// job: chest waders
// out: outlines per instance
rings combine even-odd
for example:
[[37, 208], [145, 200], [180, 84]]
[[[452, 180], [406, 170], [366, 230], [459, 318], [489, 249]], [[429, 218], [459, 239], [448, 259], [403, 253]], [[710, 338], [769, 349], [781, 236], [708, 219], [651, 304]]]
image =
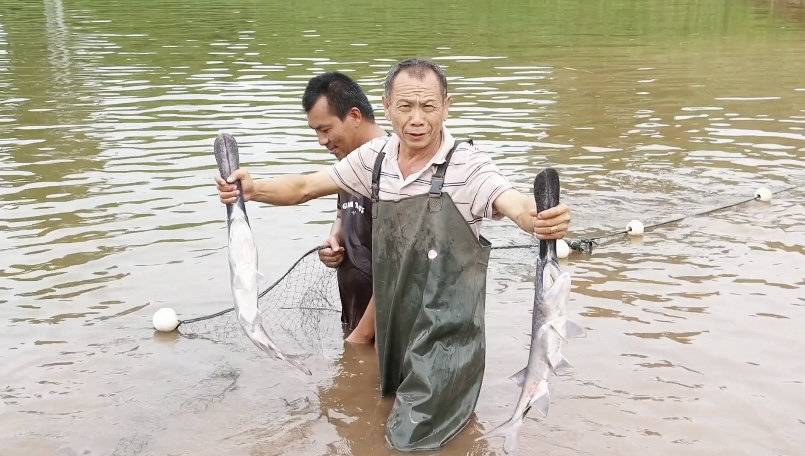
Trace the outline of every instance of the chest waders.
[[485, 239], [476, 237], [449, 195], [442, 190], [446, 170], [458, 141], [434, 173], [429, 193], [392, 201], [379, 201], [379, 182], [384, 154], [380, 153], [374, 165], [372, 183], [373, 217], [373, 272], [376, 309], [376, 341], [378, 346], [381, 390], [384, 395], [396, 393], [396, 399], [386, 425], [386, 439], [393, 448], [401, 450], [423, 450], [439, 448], [463, 428], [473, 412], [481, 387], [485, 362], [484, 311], [486, 276], [490, 245]]

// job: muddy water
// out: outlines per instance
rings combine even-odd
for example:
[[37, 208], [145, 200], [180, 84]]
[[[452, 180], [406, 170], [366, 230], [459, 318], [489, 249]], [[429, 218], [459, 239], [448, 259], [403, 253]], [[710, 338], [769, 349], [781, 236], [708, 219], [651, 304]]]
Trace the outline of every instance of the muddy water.
[[[243, 161], [261, 177], [314, 170], [331, 162], [307, 128], [298, 102], [307, 78], [322, 71], [344, 70], [359, 80], [379, 109], [380, 80], [392, 61], [412, 55], [432, 56], [446, 66], [455, 100], [448, 125], [457, 136], [471, 136], [523, 191], [537, 170], [551, 164], [562, 172], [564, 199], [574, 207], [574, 236], [619, 230], [633, 217], [652, 223], [746, 199], [760, 184], [775, 190], [801, 185], [805, 176], [805, 10], [801, 1], [560, 2], [452, 3], [422, 9], [394, 3], [365, 2], [341, 9], [308, 1], [292, 6], [242, 2], [3, 1], [0, 7], [0, 320], [0, 453], [16, 455], [311, 454], [384, 454], [383, 425], [391, 403], [376, 396], [376, 365], [371, 351], [350, 347], [332, 363], [320, 362], [308, 379], [252, 350], [206, 340], [153, 334], [149, 318], [157, 307], [172, 306], [185, 318], [215, 311], [229, 304], [223, 210], [214, 198], [211, 138], [223, 129], [239, 137]], [[799, 454], [805, 441], [805, 341], [800, 330], [805, 322], [805, 196], [800, 188], [777, 195], [771, 204], [755, 202], [658, 228], [636, 242], [620, 239], [600, 247], [593, 256], [572, 256], [564, 265], [575, 277], [570, 311], [590, 332], [567, 348], [576, 372], [555, 381], [549, 418], [531, 417], [521, 431], [523, 454]], [[474, 439], [510, 414], [518, 391], [506, 378], [526, 362], [531, 294], [530, 252], [493, 254], [488, 282], [486, 375], [474, 422], [442, 454], [500, 454], [501, 442]], [[323, 239], [333, 216], [332, 198], [293, 208], [251, 207], [251, 216], [260, 241], [261, 267], [268, 276]], [[521, 243], [525, 238], [505, 222], [488, 222], [483, 232], [497, 244]]]

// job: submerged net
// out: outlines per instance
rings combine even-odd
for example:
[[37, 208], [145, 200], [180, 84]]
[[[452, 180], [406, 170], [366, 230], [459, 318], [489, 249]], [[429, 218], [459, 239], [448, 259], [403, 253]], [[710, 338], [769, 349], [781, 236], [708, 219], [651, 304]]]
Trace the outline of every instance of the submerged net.
[[[335, 270], [322, 265], [317, 255], [318, 247], [306, 252], [283, 274], [272, 281], [263, 279], [258, 304], [260, 318], [264, 327], [285, 354], [301, 357], [318, 356], [329, 358], [340, 352], [343, 345], [344, 331], [341, 322], [341, 305], [338, 290]], [[239, 325], [233, 307], [209, 315], [181, 321], [178, 331], [185, 337], [204, 339], [217, 343], [230, 345], [238, 351], [254, 347]]]
[[[335, 269], [326, 267], [319, 259], [317, 253], [321, 247], [316, 247], [302, 254], [299, 259], [292, 263], [287, 271], [272, 280], [262, 280], [258, 304], [259, 314], [265, 328], [283, 352], [290, 355], [306, 358], [313, 356], [332, 359], [342, 352], [344, 338], [348, 334], [341, 323], [341, 306]], [[207, 340], [217, 344], [224, 344], [239, 352], [255, 348], [238, 323], [234, 309], [230, 307], [209, 315], [182, 320], [178, 330], [184, 337]], [[537, 245], [525, 244], [493, 247], [491, 262], [515, 275], [531, 275], [537, 252]]]

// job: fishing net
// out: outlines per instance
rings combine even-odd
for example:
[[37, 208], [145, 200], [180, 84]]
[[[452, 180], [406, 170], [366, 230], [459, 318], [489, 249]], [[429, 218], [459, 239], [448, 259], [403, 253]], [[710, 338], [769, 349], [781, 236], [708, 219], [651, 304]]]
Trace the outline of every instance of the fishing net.
[[[272, 280], [263, 278], [258, 304], [259, 314], [265, 328], [283, 352], [289, 355], [305, 358], [314, 356], [332, 359], [342, 352], [344, 337], [348, 335], [341, 322], [341, 305], [335, 269], [326, 267], [319, 259], [317, 253], [320, 247], [316, 247], [305, 252], [282, 274]], [[225, 344], [239, 351], [255, 349], [237, 321], [234, 309], [230, 307], [213, 314], [190, 319], [182, 320], [178, 330], [186, 338], [207, 340], [217, 344]], [[534, 259], [538, 251], [535, 244], [494, 246], [491, 258], [494, 267], [514, 276], [525, 276], [533, 274]]]
[[[320, 261], [317, 254], [319, 247], [307, 251], [283, 274], [273, 280], [262, 279], [258, 303], [259, 317], [264, 327], [285, 354], [300, 357], [319, 356], [330, 358], [341, 352], [345, 334], [341, 322], [341, 307], [335, 270], [324, 266]], [[230, 307], [214, 314], [181, 321], [178, 331], [185, 337], [205, 339], [216, 343], [227, 344], [238, 350], [250, 349], [254, 347], [239, 325], [234, 310]]]

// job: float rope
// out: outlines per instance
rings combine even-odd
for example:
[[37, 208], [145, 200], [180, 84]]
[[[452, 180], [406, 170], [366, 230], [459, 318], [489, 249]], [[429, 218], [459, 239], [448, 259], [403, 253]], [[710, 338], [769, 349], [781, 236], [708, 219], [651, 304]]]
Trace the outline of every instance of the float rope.
[[[592, 254], [594, 246], [602, 244], [602, 240], [619, 237], [629, 233], [630, 229], [626, 229], [588, 238], [582, 238], [574, 240], [570, 239], [566, 240], [569, 247], [573, 250], [581, 253]], [[646, 226], [645, 229], [654, 228], [678, 222], [687, 218], [696, 217], [735, 207], [750, 202], [758, 200], [758, 196], [743, 200], [723, 206], [710, 209], [704, 211], [667, 220]], [[530, 248], [537, 247], [537, 244], [519, 244], [512, 245], [492, 247], [492, 249], [507, 249]], [[772, 193], [774, 195], [796, 189], [802, 186], [791, 186]]]
[[[627, 229], [588, 238], [581, 238], [574, 240], [566, 240], [570, 248], [575, 251], [588, 254], [592, 254], [594, 246], [601, 245], [603, 240], [619, 237], [629, 233]], [[702, 216], [758, 200], [758, 196], [689, 215], [683, 216], [646, 226], [645, 229], [650, 229], [678, 222], [688, 218]], [[288, 269], [283, 275], [265, 289], [259, 293], [258, 299], [264, 296], [275, 287], [307, 256], [322, 249], [327, 246], [321, 245], [309, 250], [299, 257]], [[179, 325], [211, 319], [233, 311], [235, 307], [231, 307], [212, 314], [179, 321]], [[493, 250], [500, 250], [530, 248], [537, 248], [538, 244], [529, 243], [490, 247]], [[771, 193], [775, 195], [796, 189], [802, 186], [791, 186]]]

